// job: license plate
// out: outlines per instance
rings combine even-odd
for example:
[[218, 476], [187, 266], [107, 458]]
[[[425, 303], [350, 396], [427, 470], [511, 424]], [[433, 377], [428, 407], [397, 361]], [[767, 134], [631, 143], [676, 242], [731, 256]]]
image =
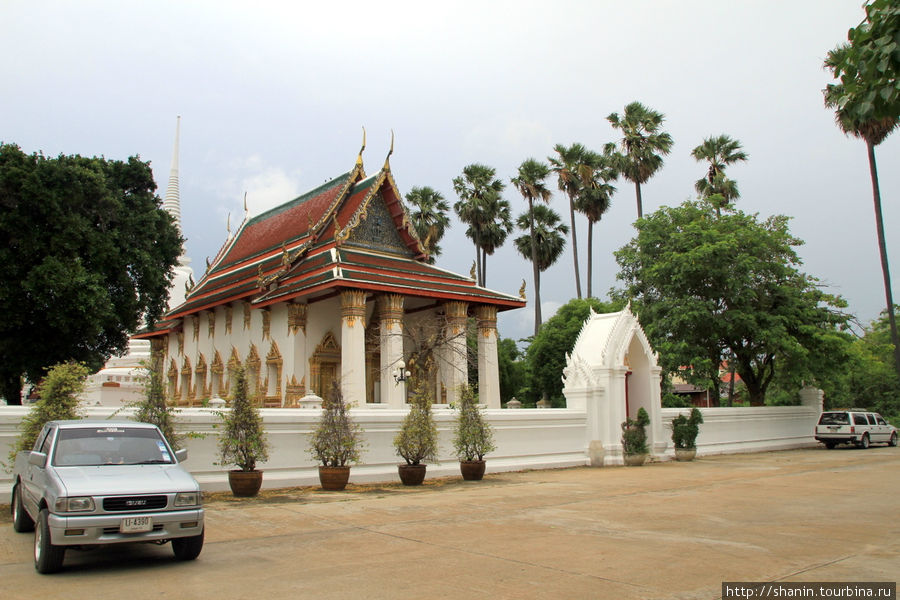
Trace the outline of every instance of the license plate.
[[153, 529], [152, 518], [148, 516], [122, 519], [120, 526], [120, 533], [128, 533], [149, 532]]

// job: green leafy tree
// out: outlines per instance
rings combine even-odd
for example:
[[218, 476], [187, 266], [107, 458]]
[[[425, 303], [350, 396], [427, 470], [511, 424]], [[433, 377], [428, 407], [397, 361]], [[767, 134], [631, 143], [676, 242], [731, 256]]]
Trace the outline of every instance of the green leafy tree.
[[450, 206], [441, 193], [430, 187], [414, 187], [406, 194], [406, 199], [412, 208], [410, 212], [410, 219], [420, 240], [422, 241], [426, 251], [429, 255], [429, 262], [433, 264], [436, 257], [441, 254], [440, 242], [450, 224], [449, 216]]
[[692, 156], [698, 161], [705, 161], [709, 164], [706, 176], [696, 182], [695, 188], [701, 198], [709, 199], [713, 204], [717, 205], [717, 211], [731, 204], [739, 195], [736, 182], [726, 177], [725, 172], [726, 167], [736, 162], [747, 161], [748, 155], [742, 150], [740, 142], [724, 134], [715, 137], [711, 136], [705, 139], [702, 144], [692, 149]]
[[[830, 393], [826, 388], [826, 403], [828, 408], [859, 407], [876, 411], [888, 418], [896, 425], [900, 422], [900, 380], [893, 366], [893, 345], [890, 338], [889, 321], [887, 311], [883, 311], [880, 317], [864, 328], [863, 335], [852, 341], [846, 366], [844, 387], [838, 389], [838, 393]], [[896, 314], [900, 307], [895, 307]]]
[[524, 354], [518, 347], [514, 339], [502, 338], [498, 342], [498, 363], [501, 403], [505, 403], [517, 396], [521, 397], [527, 385], [527, 366], [524, 360]]
[[556, 405], [561, 405], [563, 401], [561, 374], [566, 365], [566, 355], [571, 352], [584, 323], [590, 315], [591, 309], [596, 313], [607, 313], [622, 309], [623, 304], [619, 302], [604, 302], [595, 298], [573, 299], [561, 307], [556, 314], [547, 320], [532, 340], [526, 351], [526, 355], [531, 375], [532, 392], [538, 395], [546, 395]]
[[530, 230], [530, 235], [521, 236], [515, 240], [515, 246], [522, 257], [534, 261], [533, 268], [535, 279], [535, 336], [541, 325], [540, 302], [540, 273], [546, 270], [555, 263], [562, 254], [565, 246], [565, 238], [568, 232], [567, 226], [561, 222], [559, 215], [549, 207], [544, 205], [534, 205], [530, 211], [519, 216], [517, 224], [521, 230]]
[[50, 368], [37, 389], [39, 398], [19, 425], [20, 433], [9, 455], [10, 465], [14, 464], [16, 454], [21, 451], [31, 450], [41, 430], [47, 422], [57, 420], [67, 420], [83, 418], [80, 397], [84, 390], [86, 379], [90, 372], [86, 366], [79, 363], [69, 362], [59, 364]]
[[[486, 285], [484, 273], [486, 265], [485, 243], [497, 247], [498, 229], [502, 229], [507, 221], [503, 221], [504, 207], [508, 214], [509, 204], [500, 197], [506, 185], [495, 177], [496, 169], [482, 164], [474, 163], [464, 167], [462, 175], [453, 180], [454, 191], [460, 199], [454, 205], [454, 210], [462, 222], [468, 226], [466, 234], [475, 243], [476, 255], [477, 283], [482, 286]], [[508, 233], [511, 228], [511, 223], [506, 229]]]
[[223, 423], [223, 430], [220, 435], [218, 444], [220, 464], [236, 466], [241, 471], [254, 471], [258, 462], [268, 461], [268, 442], [260, 413], [250, 400], [247, 378], [243, 366], [239, 366], [234, 373], [234, 392], [229, 410], [220, 413]]
[[719, 368], [724, 359], [732, 363], [746, 386], [751, 403], [763, 403], [766, 391], [780, 367], [792, 371], [794, 378], [814, 379], [820, 362], [813, 359], [827, 344], [829, 334], [846, 323], [848, 317], [837, 310], [846, 303], [820, 290], [817, 281], [796, 269], [800, 262], [793, 248], [803, 243], [789, 233], [787, 216], [773, 216], [760, 223], [755, 215], [727, 211], [717, 218], [715, 206], [702, 200], [671, 208], [665, 207], [637, 222], [638, 235], [615, 254], [621, 270], [618, 276], [626, 285], [623, 296], [631, 299], [649, 339], [659, 353], [662, 366], [672, 372], [678, 371], [694, 382], [710, 381], [710, 389], [721, 389]]
[[589, 152], [581, 143], [575, 143], [568, 147], [558, 144], [553, 147], [558, 157], [549, 157], [550, 168], [557, 176], [558, 188], [566, 194], [569, 200], [570, 226], [577, 298], [582, 298], [580, 270], [578, 258], [577, 238], [575, 217], [576, 199], [582, 186], [583, 171], [591, 169], [588, 163]]
[[878, 242], [894, 358], [895, 371], [900, 375], [900, 337], [893, 311], [893, 298], [875, 154], [875, 147], [882, 143], [900, 124], [900, 83], [897, 78], [900, 71], [900, 8], [894, 0], [876, 0], [866, 5], [866, 21], [848, 32], [848, 43], [840, 45], [828, 53], [825, 64], [839, 83], [828, 84], [824, 90], [825, 106], [835, 111], [835, 122], [845, 134], [863, 139], [866, 145], [869, 164]]
[[[618, 171], [627, 179], [635, 184], [638, 219], [643, 217], [641, 185], [649, 180], [663, 165], [662, 157], [669, 153], [674, 142], [669, 134], [661, 130], [664, 115], [649, 108], [638, 102], [632, 102], [626, 106], [622, 116], [614, 112], [606, 118], [614, 128], [621, 130], [623, 136], [620, 143], [621, 151], [616, 154]], [[610, 151], [614, 150], [614, 145], [607, 145]]]
[[[533, 268], [535, 325], [534, 330], [536, 334], [542, 322], [540, 288], [540, 263], [539, 250], [542, 245], [537, 238], [535, 200], [548, 204], [552, 194], [545, 182], [550, 173], [550, 167], [534, 158], [524, 160], [519, 167], [517, 176], [511, 179], [512, 184], [520, 193], [529, 205], [526, 213], [527, 227], [529, 238], [527, 252], [521, 251], [519, 239], [515, 243], [517, 248], [527, 260], [531, 261]], [[522, 228], [522, 216], [518, 218], [519, 227]]]
[[135, 331], [143, 321], [153, 322], [165, 311], [173, 268], [180, 254], [182, 241], [170, 215], [161, 206], [149, 164], [134, 157], [121, 161], [75, 156], [44, 157], [40, 154], [25, 155], [15, 144], [0, 145], [0, 286], [0, 315], [0, 392], [9, 404], [19, 404], [23, 376], [37, 382], [49, 365], [70, 361], [84, 362], [91, 370], [99, 369], [113, 353], [125, 350], [129, 333]]

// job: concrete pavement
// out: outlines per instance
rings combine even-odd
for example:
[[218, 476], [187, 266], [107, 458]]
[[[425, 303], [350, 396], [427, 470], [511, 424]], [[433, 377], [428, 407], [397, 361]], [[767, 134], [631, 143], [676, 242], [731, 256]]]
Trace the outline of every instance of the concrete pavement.
[[659, 463], [637, 468], [577, 468], [488, 475], [484, 481], [435, 480], [420, 488], [405, 488], [397, 484], [354, 486], [340, 493], [304, 488], [271, 492], [259, 499], [239, 500], [216, 494], [207, 503], [207, 543], [197, 562], [174, 563], [169, 546], [143, 546], [67, 553], [64, 572], [51, 576], [36, 575], [31, 564], [31, 535], [14, 534], [6, 510], [0, 523], [0, 597], [5, 598], [289, 598], [613, 598], [656, 599], [719, 598], [722, 581], [897, 581], [900, 567], [900, 448], [878, 448], [863, 451], [851, 448], [817, 449], [700, 458], [692, 463]]

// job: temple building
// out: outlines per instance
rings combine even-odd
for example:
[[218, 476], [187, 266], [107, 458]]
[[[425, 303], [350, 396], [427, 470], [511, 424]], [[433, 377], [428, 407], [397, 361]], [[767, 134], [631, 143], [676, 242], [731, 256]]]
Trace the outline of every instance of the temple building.
[[[496, 321], [498, 312], [525, 306], [525, 299], [477, 286], [472, 278], [432, 266], [409, 218], [389, 166], [390, 152], [382, 169], [372, 176], [365, 173], [361, 150], [352, 169], [311, 191], [259, 215], [244, 220], [179, 304], [151, 329], [134, 337], [150, 340], [163, 362], [168, 397], [178, 405], [196, 405], [228, 396], [233, 368], [243, 363], [257, 404], [269, 407], [297, 407], [308, 393], [323, 396], [336, 380], [350, 404], [401, 406], [408, 400], [405, 373], [411, 362], [423, 357], [423, 345], [430, 345], [430, 381], [436, 403], [453, 403], [471, 368], [477, 369], [479, 401], [491, 408], [500, 408]], [[477, 357], [469, 356], [465, 334], [471, 317], [477, 328]]]

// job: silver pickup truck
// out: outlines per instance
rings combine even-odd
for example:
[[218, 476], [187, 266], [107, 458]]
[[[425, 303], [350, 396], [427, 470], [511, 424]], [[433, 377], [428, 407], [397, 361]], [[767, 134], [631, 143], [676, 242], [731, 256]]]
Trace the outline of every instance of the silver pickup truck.
[[81, 421], [51, 421], [42, 428], [32, 451], [18, 453], [14, 466], [11, 505], [14, 529], [18, 532], [34, 531], [34, 562], [38, 573], [52, 573], [61, 569], [66, 548], [133, 542], [171, 543], [176, 559], [193, 560], [202, 551], [204, 537], [204, 514], [198, 482], [178, 464], [187, 458], [186, 449], [174, 452], [156, 425], [126, 421]]

